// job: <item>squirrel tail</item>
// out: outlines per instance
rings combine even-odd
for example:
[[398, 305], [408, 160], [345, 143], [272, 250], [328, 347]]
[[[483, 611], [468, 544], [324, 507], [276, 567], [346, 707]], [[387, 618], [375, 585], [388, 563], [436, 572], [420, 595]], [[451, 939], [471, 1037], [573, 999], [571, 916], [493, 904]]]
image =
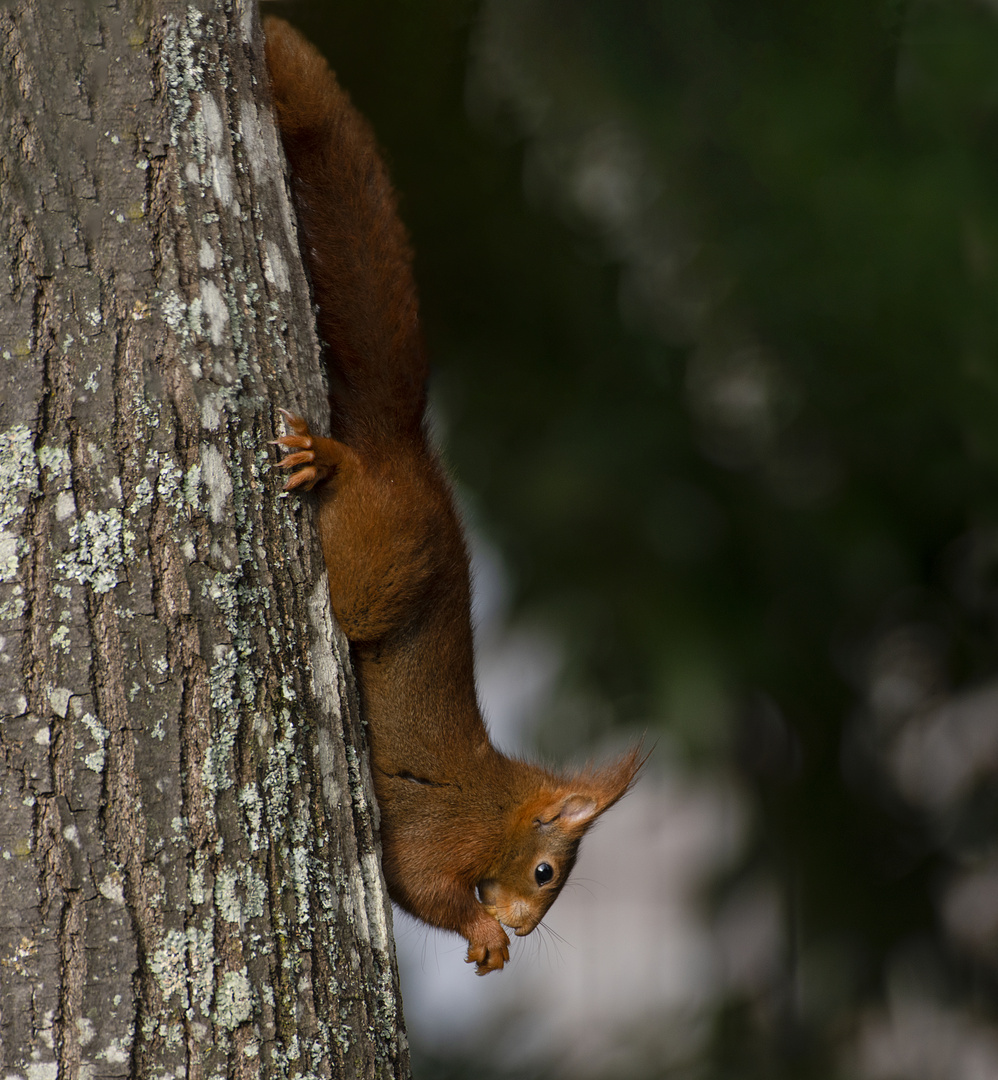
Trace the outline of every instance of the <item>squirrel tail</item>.
[[373, 447], [389, 445], [404, 437], [421, 439], [428, 370], [418, 319], [418, 306], [408, 235], [397, 214], [397, 200], [370, 127], [354, 107], [319, 52], [284, 20], [271, 16], [263, 20], [272, 97], [291, 174], [302, 247], [311, 273], [319, 332], [327, 351], [333, 436], [345, 440], [357, 439]]

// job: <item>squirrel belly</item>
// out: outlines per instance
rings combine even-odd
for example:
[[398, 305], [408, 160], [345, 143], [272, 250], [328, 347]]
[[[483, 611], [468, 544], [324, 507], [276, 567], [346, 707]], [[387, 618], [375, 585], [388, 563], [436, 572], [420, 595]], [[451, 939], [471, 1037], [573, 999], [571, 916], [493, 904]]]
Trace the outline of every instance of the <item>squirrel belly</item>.
[[333, 613], [347, 636], [369, 733], [375, 793], [380, 807], [384, 871], [390, 896], [402, 908], [431, 925], [456, 932], [468, 941], [467, 959], [481, 975], [502, 968], [509, 958], [507, 927], [522, 936], [535, 928], [557, 897], [574, 864], [580, 841], [597, 817], [627, 793], [644, 759], [638, 747], [611, 765], [561, 776], [498, 752], [489, 739], [475, 690], [468, 553], [448, 482], [424, 430], [427, 374], [408, 237], [397, 215], [396, 199], [371, 132], [317, 51], [285, 21], [269, 16], [264, 23], [272, 96], [288, 164], [302, 247], [311, 276], [330, 387], [330, 438], [314, 435], [303, 419], [284, 412], [288, 433], [274, 441], [286, 452], [280, 465], [292, 471], [285, 487], [315, 491]]

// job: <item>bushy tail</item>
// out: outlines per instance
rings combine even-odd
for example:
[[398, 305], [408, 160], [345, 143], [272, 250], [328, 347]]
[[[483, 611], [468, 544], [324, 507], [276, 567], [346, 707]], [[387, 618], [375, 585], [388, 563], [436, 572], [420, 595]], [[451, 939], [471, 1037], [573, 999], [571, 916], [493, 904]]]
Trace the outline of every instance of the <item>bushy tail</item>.
[[330, 380], [333, 435], [346, 441], [357, 438], [373, 446], [389, 444], [403, 437], [420, 437], [425, 404], [427, 367], [418, 320], [418, 307], [408, 235], [397, 214], [396, 198], [369, 125], [355, 109], [319, 52], [284, 20], [269, 16], [264, 22], [267, 58], [273, 101], [290, 169], [303, 249], [312, 278], [320, 335], [326, 346]]

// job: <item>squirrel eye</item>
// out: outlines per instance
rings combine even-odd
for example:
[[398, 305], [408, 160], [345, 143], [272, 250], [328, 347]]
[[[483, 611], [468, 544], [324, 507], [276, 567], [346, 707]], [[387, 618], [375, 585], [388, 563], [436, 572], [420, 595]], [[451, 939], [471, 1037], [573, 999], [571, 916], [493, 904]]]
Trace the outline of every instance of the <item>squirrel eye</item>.
[[551, 865], [546, 862], [541, 862], [535, 869], [535, 879], [538, 886], [542, 886], [550, 882], [554, 875], [554, 871]]

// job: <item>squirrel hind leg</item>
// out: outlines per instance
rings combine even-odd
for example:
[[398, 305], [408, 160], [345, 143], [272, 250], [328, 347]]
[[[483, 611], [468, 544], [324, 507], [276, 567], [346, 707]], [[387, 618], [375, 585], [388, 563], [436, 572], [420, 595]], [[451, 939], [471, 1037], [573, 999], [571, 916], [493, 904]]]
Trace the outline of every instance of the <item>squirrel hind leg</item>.
[[286, 491], [300, 487], [309, 490], [328, 479], [348, 455], [352, 455], [352, 451], [343, 444], [331, 439], [312, 435], [308, 423], [301, 417], [280, 409], [287, 425], [293, 433], [272, 440], [272, 444], [290, 452], [277, 464], [281, 468], [295, 470], [284, 485]]

